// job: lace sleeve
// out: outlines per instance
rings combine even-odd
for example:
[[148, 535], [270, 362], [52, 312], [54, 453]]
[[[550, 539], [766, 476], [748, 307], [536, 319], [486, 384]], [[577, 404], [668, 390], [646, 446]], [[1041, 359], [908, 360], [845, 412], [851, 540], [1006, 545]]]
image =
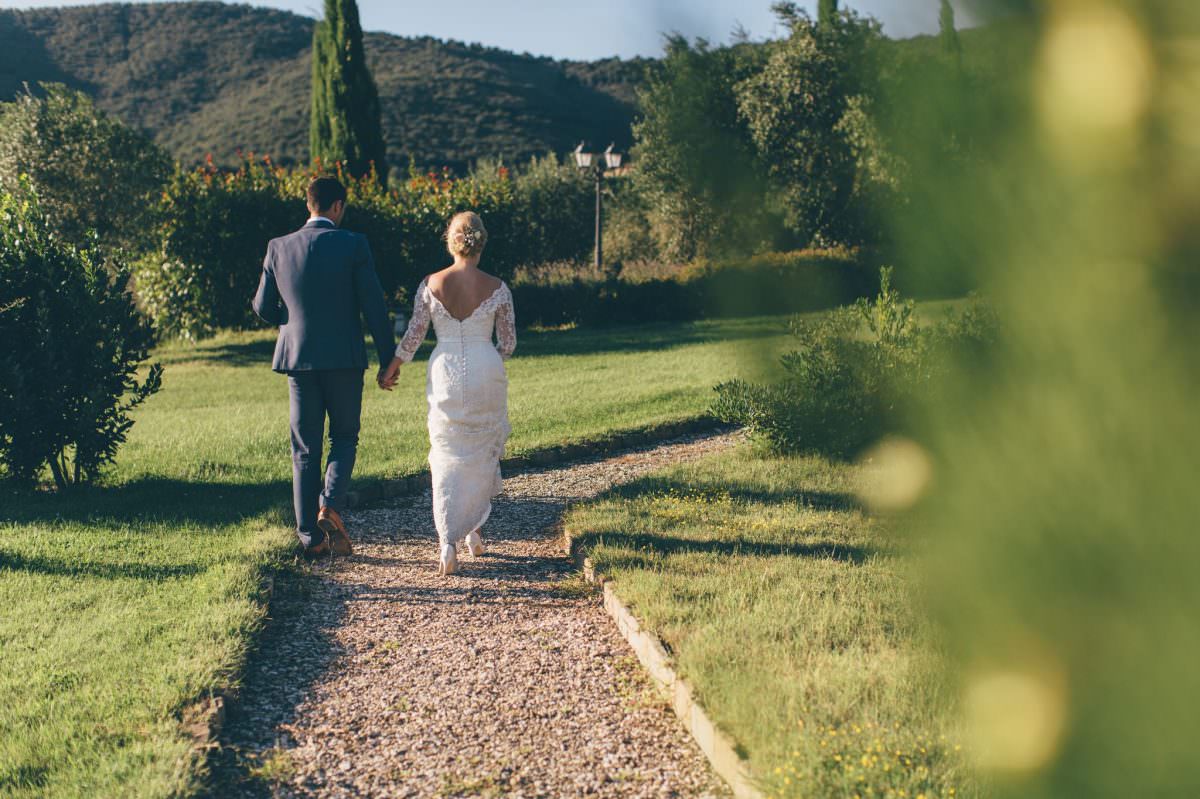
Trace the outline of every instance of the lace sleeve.
[[497, 349], [504, 360], [509, 359], [516, 348], [515, 316], [512, 297], [510, 292], [505, 285], [502, 300], [496, 310], [495, 319], [495, 324], [497, 343]]
[[413, 313], [403, 337], [395, 350], [395, 356], [405, 363], [412, 361], [417, 350], [426, 337], [431, 319], [430, 307], [427, 295], [426, 281], [422, 280], [417, 290], [413, 308]]

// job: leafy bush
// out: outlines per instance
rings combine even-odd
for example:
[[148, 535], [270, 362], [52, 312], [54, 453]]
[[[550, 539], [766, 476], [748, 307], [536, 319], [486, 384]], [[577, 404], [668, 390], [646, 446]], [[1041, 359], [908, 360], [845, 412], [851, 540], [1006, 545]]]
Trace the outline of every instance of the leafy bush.
[[128, 412], [158, 390], [161, 383], [161, 367], [155, 364], [140, 381], [136, 374], [148, 355], [153, 335], [127, 293], [128, 271], [118, 263], [106, 262], [97, 248], [80, 249], [60, 238], [25, 185], [21, 197], [0, 191], [0, 338], [6, 343], [0, 352], [0, 463], [10, 477], [23, 482], [35, 481], [47, 465], [60, 489], [94, 478], [104, 465], [111, 462], [133, 423]]
[[[511, 282], [522, 324], [546, 326], [707, 318], [798, 312], [833, 307], [874, 293], [877, 286], [864, 251], [848, 249], [809, 250], [716, 261], [701, 260], [687, 266], [654, 271], [635, 264], [623, 276], [576, 265], [592, 246], [593, 185], [572, 167], [547, 156], [514, 173], [498, 163], [482, 163], [473, 175], [458, 180], [447, 173], [414, 173], [389, 190], [369, 176], [357, 180], [341, 174], [350, 196], [344, 227], [369, 236], [382, 284], [394, 303], [401, 307], [423, 276], [449, 263], [442, 239], [443, 228], [454, 211], [470, 209], [482, 214], [491, 234], [482, 267]], [[220, 328], [256, 325], [247, 303], [256, 286], [267, 241], [296, 229], [307, 215], [301, 198], [312, 171], [279, 168], [268, 160], [246, 159], [239, 170], [225, 173], [211, 166], [175, 172], [163, 194], [160, 249], [137, 263], [134, 282], [140, 304], [162, 335], [196, 338]], [[618, 188], [621, 202], [639, 202], [629, 185]], [[551, 271], [530, 266], [555, 263]]]
[[216, 331], [217, 317], [213, 310], [215, 306], [207, 279], [208, 271], [199, 266], [151, 253], [133, 264], [132, 275], [139, 307], [161, 337], [180, 338], [194, 341], [212, 334]]
[[98, 110], [88, 96], [59, 84], [43, 84], [44, 97], [25, 91], [0, 112], [0, 189], [17, 190], [20, 177], [25, 174], [39, 194], [41, 207], [64, 239], [81, 244], [90, 231], [95, 231], [105, 245], [138, 248], [147, 242], [154, 202], [170, 172], [170, 160], [147, 136]]
[[801, 347], [781, 357], [783, 377], [778, 383], [763, 385], [737, 380], [719, 384], [712, 412], [721, 420], [744, 425], [778, 453], [813, 452], [840, 457], [852, 457], [887, 434], [903, 431], [909, 423], [905, 412], [915, 396], [935, 390], [954, 350], [984, 348], [994, 337], [995, 322], [986, 310], [976, 305], [938, 325], [922, 328], [915, 325], [913, 301], [903, 301], [891, 284], [891, 268], [882, 269], [880, 294], [872, 302], [862, 298], [852, 307], [841, 308], [815, 321], [795, 319], [791, 328]]

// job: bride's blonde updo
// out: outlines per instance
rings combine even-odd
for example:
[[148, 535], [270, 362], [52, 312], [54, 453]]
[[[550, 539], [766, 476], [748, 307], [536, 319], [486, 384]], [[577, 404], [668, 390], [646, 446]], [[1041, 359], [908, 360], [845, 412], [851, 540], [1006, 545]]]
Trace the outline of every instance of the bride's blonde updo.
[[488, 236], [487, 231], [479, 215], [470, 211], [457, 213], [451, 220], [446, 230], [445, 237], [449, 253], [454, 256], [460, 256], [465, 258], [478, 256], [483, 252]]

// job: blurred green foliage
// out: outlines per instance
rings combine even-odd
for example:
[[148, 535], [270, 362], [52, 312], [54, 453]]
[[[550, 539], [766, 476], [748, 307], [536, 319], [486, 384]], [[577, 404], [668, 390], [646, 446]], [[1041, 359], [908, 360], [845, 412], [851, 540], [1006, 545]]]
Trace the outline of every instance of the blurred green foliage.
[[938, 272], [972, 267], [1005, 324], [992, 357], [959, 364], [945, 391], [932, 396], [921, 436], [935, 467], [933, 487], [921, 515], [937, 536], [933, 603], [948, 626], [971, 751], [997, 797], [1192, 797], [1200, 795], [1200, 762], [1193, 749], [1200, 730], [1200, 626], [1197, 622], [1200, 500], [1197, 479], [1200, 315], [1200, 132], [1196, 88], [1200, 83], [1200, 6], [1188, 0], [980, 3], [1005, 13], [1015, 65], [978, 99], [926, 86], [906, 96], [913, 106], [964, 131], [975, 156], [946, 171], [931, 159], [913, 161], [914, 208], [896, 220], [906, 254]]
[[941, 0], [939, 15], [939, 37], [944, 51], [948, 54], [957, 58], [961, 55], [961, 42], [958, 35], [954, 7], [949, 0]]
[[[896, 41], [885, 38], [877, 21], [848, 10], [828, 12], [816, 22], [795, 3], [780, 2], [772, 6], [787, 34], [781, 39], [756, 44], [739, 38], [723, 48], [675, 37], [668, 39], [666, 53], [638, 94], [643, 118], [634, 126], [636, 170], [632, 196], [623, 196], [616, 218], [621, 226], [636, 218], [649, 237], [618, 235], [618, 244], [640, 253], [648, 244], [667, 260], [837, 244], [888, 248], [905, 237], [907, 216], [920, 204], [923, 182], [908, 179], [915, 170], [956, 171], [976, 153], [961, 113], [945, 114], [946, 101], [957, 109], [978, 104], [977, 117], [987, 116], [980, 92], [1007, 72], [1013, 38], [1009, 25]], [[924, 294], [961, 294], [971, 285], [969, 270], [933, 273], [924, 263], [909, 263], [902, 247], [889, 259], [898, 262], [898, 283]], [[927, 98], [940, 98], [935, 108]]]
[[817, 17], [818, 23], [824, 26], [830, 26], [836, 23], [838, 11], [838, 0], [819, 0]]

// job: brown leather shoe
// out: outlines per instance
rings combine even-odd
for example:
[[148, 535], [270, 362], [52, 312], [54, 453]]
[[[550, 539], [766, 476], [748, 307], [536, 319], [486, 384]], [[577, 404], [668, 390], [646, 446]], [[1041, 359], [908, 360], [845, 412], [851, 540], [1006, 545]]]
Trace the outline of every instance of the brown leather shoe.
[[329, 555], [331, 551], [330, 544], [330, 537], [326, 534], [319, 543], [309, 546], [304, 549], [305, 557], [314, 558]]
[[335, 554], [343, 556], [352, 554], [352, 546], [344, 524], [339, 514], [331, 508], [323, 507], [319, 511], [317, 523], [319, 528], [325, 532]]

